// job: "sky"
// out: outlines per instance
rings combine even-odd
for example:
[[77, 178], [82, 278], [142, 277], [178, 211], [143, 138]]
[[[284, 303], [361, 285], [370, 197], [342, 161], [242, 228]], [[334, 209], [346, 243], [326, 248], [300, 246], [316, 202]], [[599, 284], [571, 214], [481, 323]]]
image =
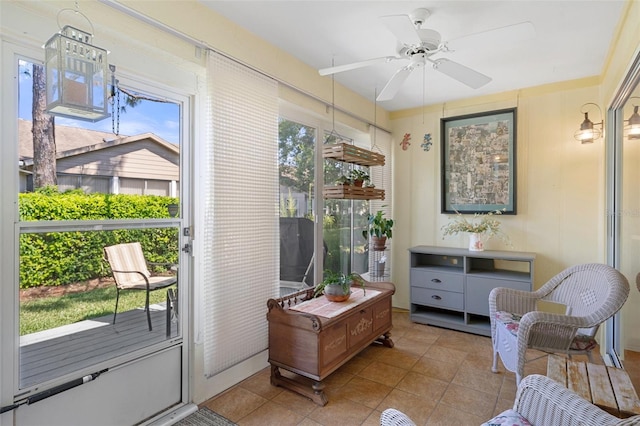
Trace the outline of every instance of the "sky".
[[[150, 132], [173, 144], [180, 144], [180, 108], [178, 104], [143, 100], [140, 104], [134, 107], [126, 106], [126, 112], [120, 113], [119, 122], [119, 134], [123, 136], [130, 136]], [[32, 79], [30, 73], [20, 72], [19, 77], [19, 118], [31, 121], [32, 117]], [[88, 121], [78, 120], [57, 116], [55, 120], [56, 125], [71, 126], [111, 133], [115, 133], [117, 120], [112, 120], [112, 116], [94, 123]], [[124, 105], [124, 95], [121, 95], [121, 105]], [[113, 114], [111, 104], [108, 111]]]

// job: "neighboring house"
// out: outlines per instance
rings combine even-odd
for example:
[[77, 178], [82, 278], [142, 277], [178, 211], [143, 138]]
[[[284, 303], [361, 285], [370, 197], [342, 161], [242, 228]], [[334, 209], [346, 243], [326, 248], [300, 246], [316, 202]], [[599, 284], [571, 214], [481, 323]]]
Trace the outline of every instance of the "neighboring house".
[[[81, 188], [87, 193], [98, 192], [102, 193], [158, 195], [178, 197], [180, 151], [178, 146], [165, 141], [151, 132], [134, 136], [118, 136], [108, 133], [65, 126], [56, 125], [57, 169], [58, 187], [60, 191]], [[24, 192], [33, 190], [32, 172], [33, 168], [33, 145], [30, 121], [19, 120], [19, 158], [21, 166], [20, 181], [20, 191]]]

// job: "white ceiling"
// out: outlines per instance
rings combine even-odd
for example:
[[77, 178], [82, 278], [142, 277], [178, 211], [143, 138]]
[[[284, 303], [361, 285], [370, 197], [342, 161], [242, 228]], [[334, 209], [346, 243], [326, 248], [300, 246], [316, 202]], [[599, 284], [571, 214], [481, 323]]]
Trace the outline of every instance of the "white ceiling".
[[[437, 30], [445, 41], [527, 21], [535, 27], [535, 37], [517, 42], [505, 38], [488, 45], [473, 42], [482, 40], [479, 36], [468, 37], [464, 48], [434, 56], [450, 59], [490, 76], [493, 81], [478, 89], [472, 89], [429, 67], [414, 70], [393, 100], [380, 102], [381, 107], [391, 111], [445, 102], [600, 74], [624, 7], [625, 0], [518, 0], [496, 1], [472, 0], [418, 1], [335, 1], [317, 0], [291, 1], [199, 0], [204, 4], [244, 28], [316, 69], [346, 64], [379, 57], [396, 55], [396, 39], [378, 17], [388, 15], [408, 15], [418, 8], [427, 8], [431, 14], [422, 27]], [[396, 70], [407, 64], [409, 60], [399, 60], [335, 74], [335, 81], [373, 101]]]

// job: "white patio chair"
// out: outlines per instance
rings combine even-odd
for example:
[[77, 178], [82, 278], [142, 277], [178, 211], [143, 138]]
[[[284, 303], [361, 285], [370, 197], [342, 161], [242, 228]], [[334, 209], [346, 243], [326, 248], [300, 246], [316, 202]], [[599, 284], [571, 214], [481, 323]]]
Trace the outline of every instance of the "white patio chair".
[[[104, 255], [110, 266], [117, 290], [117, 295], [113, 321], [115, 325], [118, 306], [120, 291], [127, 290], [131, 290], [146, 291], [145, 309], [147, 316], [149, 331], [152, 331], [152, 326], [149, 308], [149, 300], [150, 292], [176, 284], [177, 280], [177, 276], [152, 276], [148, 268], [141, 246], [139, 242], [119, 244], [104, 248]], [[168, 305], [166, 309], [171, 309]]]

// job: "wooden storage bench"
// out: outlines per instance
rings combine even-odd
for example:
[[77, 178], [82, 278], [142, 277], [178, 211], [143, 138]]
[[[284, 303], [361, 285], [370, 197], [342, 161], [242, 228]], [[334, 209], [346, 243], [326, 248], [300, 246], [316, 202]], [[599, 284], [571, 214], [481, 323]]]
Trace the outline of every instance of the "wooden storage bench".
[[640, 401], [628, 375], [625, 370], [606, 366], [576, 361], [556, 355], [549, 355], [546, 375], [606, 411], [620, 418], [624, 418], [640, 414]]
[[[378, 341], [388, 347], [393, 347], [390, 332], [392, 325], [391, 297], [396, 289], [391, 282], [366, 282], [366, 295], [359, 289], [353, 289], [351, 299], [346, 302], [327, 302], [324, 297], [309, 300], [313, 293], [313, 289], [305, 290], [277, 299], [269, 299], [267, 316], [269, 328], [269, 362], [271, 366], [271, 385], [284, 387], [308, 397], [321, 406], [328, 402], [321, 381], [348, 361], [373, 342]], [[281, 368], [312, 381], [308, 385], [297, 379], [283, 376], [280, 372]]]

